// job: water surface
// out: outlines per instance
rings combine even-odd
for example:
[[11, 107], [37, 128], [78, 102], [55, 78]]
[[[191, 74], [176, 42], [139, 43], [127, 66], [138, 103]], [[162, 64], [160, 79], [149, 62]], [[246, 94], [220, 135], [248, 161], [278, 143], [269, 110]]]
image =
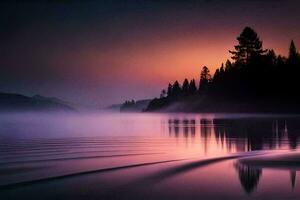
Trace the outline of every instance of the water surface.
[[297, 170], [288, 167], [284, 169], [260, 168], [240, 164], [237, 159], [253, 156], [286, 152], [298, 151], [300, 131], [300, 116], [204, 114], [125, 114], [113, 113], [91, 114], [50, 114], [16, 113], [0, 115], [0, 197], [7, 199], [132, 199], [263, 199], [300, 199], [300, 193], [299, 187], [300, 182], [297, 178]]

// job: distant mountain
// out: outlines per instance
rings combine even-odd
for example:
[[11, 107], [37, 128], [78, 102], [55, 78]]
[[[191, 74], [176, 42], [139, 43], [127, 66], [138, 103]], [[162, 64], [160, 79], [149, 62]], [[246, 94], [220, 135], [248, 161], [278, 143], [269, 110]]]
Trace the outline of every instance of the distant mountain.
[[45, 97], [40, 95], [36, 95], [31, 97], [19, 94], [11, 93], [0, 93], [0, 111], [65, 111], [69, 112], [76, 111], [73, 107], [70, 106], [65, 102], [59, 99], [51, 97]]

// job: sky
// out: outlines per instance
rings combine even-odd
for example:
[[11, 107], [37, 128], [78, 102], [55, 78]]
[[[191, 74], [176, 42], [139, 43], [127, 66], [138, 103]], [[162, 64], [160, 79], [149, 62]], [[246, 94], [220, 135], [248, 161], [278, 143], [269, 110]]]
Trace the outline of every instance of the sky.
[[184, 78], [199, 80], [200, 71], [202, 66], [207, 66], [212, 72], [230, 57], [229, 52], [237, 42], [236, 38], [245, 26], [251, 26], [263, 41], [263, 48], [274, 49], [277, 54], [287, 55], [291, 39], [295, 40], [296, 46], [300, 45], [300, 1], [286, 0], [223, 0], [189, 0], [185, 1], [169, 0], [144, 0], [100, 1], [90, 0], [82, 1], [60, 0], [0, 1], [0, 91], [34, 95], [54, 96], [69, 101], [85, 105], [104, 106], [122, 102], [128, 99], [137, 99], [152, 98], [159, 95], [161, 90], [166, 87], [168, 83], [177, 80], [182, 82]]

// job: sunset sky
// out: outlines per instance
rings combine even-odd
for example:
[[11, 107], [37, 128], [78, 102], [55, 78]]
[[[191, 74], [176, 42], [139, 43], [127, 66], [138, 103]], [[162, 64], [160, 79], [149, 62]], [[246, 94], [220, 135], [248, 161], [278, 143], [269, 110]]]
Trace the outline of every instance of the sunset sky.
[[77, 103], [105, 106], [110, 104], [122, 102], [128, 99], [140, 99], [158, 96], [162, 88], [166, 87], [168, 83], [177, 79], [182, 82], [185, 77], [198, 79], [201, 67], [207, 65], [212, 73], [230, 56], [228, 52], [236, 43], [236, 38], [245, 26], [250, 26], [256, 30], [263, 41], [264, 48], [273, 48], [277, 54], [287, 55], [290, 40], [294, 39], [296, 46], [300, 46], [300, 1], [268, 0], [263, 1], [257, 0], [241, 1], [233, 0], [165, 1], [143, 0], [121, 1], [83, 1], [54, 0], [50, 1], [30, 1], [23, 3], [0, 3], [0, 68], [0, 92], [14, 92], [29, 95], [39, 94], [47, 96], [54, 96]]

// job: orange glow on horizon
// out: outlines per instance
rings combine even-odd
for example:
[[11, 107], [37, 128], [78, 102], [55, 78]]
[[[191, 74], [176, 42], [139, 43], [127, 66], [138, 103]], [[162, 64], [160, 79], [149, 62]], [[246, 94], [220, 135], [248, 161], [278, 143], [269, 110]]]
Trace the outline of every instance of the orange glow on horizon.
[[[185, 78], [195, 79], [198, 83], [200, 71], [203, 66], [207, 66], [213, 76], [216, 69], [218, 68], [230, 58], [230, 54], [227, 50], [232, 50], [236, 42], [236, 37], [239, 33], [234, 32], [213, 38], [209, 35], [178, 38], [162, 39], [151, 41], [146, 41], [131, 43], [118, 48], [109, 48], [105, 51], [91, 48], [86, 49], [76, 56], [77, 60], [73, 60], [74, 54], [64, 55], [64, 60], [68, 60], [74, 71], [78, 71], [78, 77], [82, 77], [83, 73], [85, 73], [86, 78], [95, 84], [99, 84], [99, 82], [117, 80], [117, 82], [127, 85], [134, 85], [138, 83], [145, 83], [151, 87], [157, 87], [161, 88], [177, 80], [182, 83]], [[285, 45], [278, 45], [274, 47], [275, 53], [286, 55], [289, 44], [287, 40]], [[264, 48], [273, 47], [273, 41], [263, 40], [269, 36], [267, 34], [259, 37], [264, 41]], [[81, 70], [83, 66], [87, 69], [83, 72]]]

